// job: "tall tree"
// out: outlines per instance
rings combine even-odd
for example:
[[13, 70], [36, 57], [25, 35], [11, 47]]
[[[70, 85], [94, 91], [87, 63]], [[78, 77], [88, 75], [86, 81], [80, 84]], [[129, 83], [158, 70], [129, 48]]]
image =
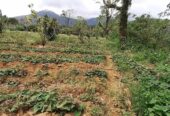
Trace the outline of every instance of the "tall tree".
[[0, 11], [0, 33], [2, 33], [3, 27], [3, 18], [1, 10]]
[[18, 20], [15, 18], [8, 18], [8, 24], [16, 25], [19, 24]]
[[161, 17], [170, 16], [170, 3], [168, 3], [167, 8], [164, 12], [162, 12], [159, 14]]
[[108, 7], [104, 6], [101, 6], [101, 15], [99, 17], [99, 25], [103, 30], [103, 35], [105, 36], [109, 34], [109, 31], [111, 26], [109, 26], [110, 20], [111, 22], [112, 14], [112, 9], [111, 11]]
[[65, 19], [65, 25], [67, 26], [71, 25], [70, 24], [71, 17], [73, 13], [73, 9], [69, 9], [67, 10], [63, 10], [61, 16], [63, 16]]
[[[129, 7], [131, 4], [132, 0], [107, 0], [103, 0], [103, 2], [106, 7], [115, 9], [119, 11], [120, 15], [119, 29], [120, 41], [120, 47], [121, 49], [125, 49], [127, 36], [127, 29], [128, 17], [128, 13]], [[121, 6], [118, 6], [118, 5], [120, 1], [121, 1]]]
[[28, 6], [31, 10], [31, 16], [27, 18], [30, 23], [33, 24], [31, 23], [36, 23], [38, 30], [39, 33], [41, 37], [41, 44], [44, 46], [46, 44], [47, 40], [50, 41], [54, 40], [56, 35], [56, 28], [57, 24], [56, 20], [50, 18], [46, 15], [43, 17], [38, 16], [36, 11], [34, 10], [33, 9], [33, 4], [31, 4]]
[[80, 16], [78, 16], [77, 19], [76, 24], [75, 22], [74, 29], [77, 36], [78, 34], [78, 39], [82, 42], [80, 43], [84, 43], [84, 36], [86, 35], [86, 31], [88, 27], [87, 24], [86, 20], [82, 17]]

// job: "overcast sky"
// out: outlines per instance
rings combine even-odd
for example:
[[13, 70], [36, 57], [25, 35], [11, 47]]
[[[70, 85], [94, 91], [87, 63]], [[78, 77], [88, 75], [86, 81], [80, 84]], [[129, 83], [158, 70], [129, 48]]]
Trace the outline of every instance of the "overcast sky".
[[[2, 10], [3, 14], [8, 15], [6, 16], [11, 17], [29, 14], [30, 12], [29, 8], [28, 7], [27, 8], [28, 4], [33, 3], [34, 5], [34, 9], [37, 11], [44, 10], [46, 9], [51, 10], [57, 13], [57, 14], [61, 14], [61, 11], [64, 10], [70, 9], [74, 9], [74, 15], [77, 16], [82, 16], [86, 18], [96, 17], [99, 15], [100, 11], [100, 4], [96, 4], [96, 1], [94, 0], [0, 0], [0, 9]], [[166, 8], [166, 6], [170, 0], [131, 0], [133, 1], [132, 4], [130, 11], [132, 13], [137, 14], [139, 15], [144, 13], [148, 13], [155, 17], [157, 17], [160, 12], [165, 10]]]

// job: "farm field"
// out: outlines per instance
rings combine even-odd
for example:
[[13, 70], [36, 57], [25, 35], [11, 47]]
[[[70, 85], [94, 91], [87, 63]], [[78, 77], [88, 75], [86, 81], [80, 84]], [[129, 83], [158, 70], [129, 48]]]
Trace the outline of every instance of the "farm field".
[[[116, 41], [112, 41], [102, 38], [97, 39], [93, 38], [88, 39], [82, 44], [76, 36], [70, 35], [59, 35], [55, 41], [49, 42], [44, 46], [39, 45], [39, 37], [37, 33], [29, 32], [13, 32], [7, 31], [1, 35], [0, 48], [0, 115], [5, 116], [54, 116], [103, 116], [133, 116], [137, 113], [145, 114], [149, 108], [150, 113], [159, 113], [168, 116], [169, 112], [168, 103], [169, 105], [169, 74], [170, 70], [168, 49], [164, 51], [160, 50], [154, 51], [150, 50], [136, 51], [129, 50], [121, 51], [117, 50]], [[20, 38], [27, 38], [22, 42]]]
[[[90, 44], [84, 44], [80, 46], [79, 41], [76, 37], [61, 35], [56, 42], [49, 43], [44, 47], [36, 45], [36, 39], [32, 40], [30, 44], [27, 42], [17, 40], [18, 38], [10, 40], [11, 39], [10, 34], [22, 34], [18, 32], [7, 32], [8, 36], [1, 39], [0, 48], [0, 103], [1, 101], [0, 107], [1, 115], [5, 116], [12, 115], [28, 116], [32, 116], [33, 114], [49, 116], [54, 115], [61, 115], [66, 114], [71, 116], [74, 115], [78, 116], [82, 114], [88, 116], [105, 116], [103, 115], [112, 116], [117, 116], [121, 115], [126, 109], [130, 110], [130, 105], [127, 90], [123, 85], [121, 81], [122, 76], [115, 65], [112, 60], [112, 54], [107, 46], [110, 44], [109, 41], [103, 38], [91, 40]], [[31, 36], [34, 36], [35, 39], [37, 34], [31, 33]], [[20, 37], [25, 36], [24, 33]], [[29, 39], [29, 36], [26, 37]], [[91, 44], [94, 42], [95, 44]]]
[[70, 0], [5, 0], [0, 2], [0, 116], [170, 116], [170, 0], [164, 0], [164, 2], [151, 0]]

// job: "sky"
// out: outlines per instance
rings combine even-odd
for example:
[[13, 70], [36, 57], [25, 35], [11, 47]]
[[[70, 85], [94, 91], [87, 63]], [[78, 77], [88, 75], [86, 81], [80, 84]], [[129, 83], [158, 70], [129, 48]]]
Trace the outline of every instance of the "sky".
[[[73, 9], [74, 9], [74, 16], [82, 16], [86, 18], [88, 18], [97, 17], [100, 13], [100, 5], [102, 4], [96, 3], [96, 0], [0, 0], [0, 9], [1, 9], [3, 14], [9, 16], [7, 17], [12, 17], [17, 16], [30, 14], [30, 9], [28, 8], [28, 4], [32, 3], [34, 4], [34, 8], [36, 11], [45, 10], [51, 10], [58, 14], [61, 14], [62, 10]], [[151, 15], [154, 17], [158, 17], [158, 14], [166, 9], [166, 5], [170, 2], [169, 0], [132, 0], [132, 5], [130, 9], [130, 13], [136, 14], [140, 15], [146, 13]]]

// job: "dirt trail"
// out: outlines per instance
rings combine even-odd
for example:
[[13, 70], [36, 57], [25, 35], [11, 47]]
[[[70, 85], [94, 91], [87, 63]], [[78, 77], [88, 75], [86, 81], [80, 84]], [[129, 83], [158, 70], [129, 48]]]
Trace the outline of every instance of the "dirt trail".
[[123, 104], [124, 106], [124, 104], [121, 98], [123, 97], [124, 93], [123, 84], [121, 82], [121, 76], [119, 72], [118, 73], [116, 65], [113, 63], [112, 59], [112, 56], [108, 55], [107, 57], [106, 55], [106, 63], [104, 67], [104, 69], [107, 73], [108, 74], [107, 91], [105, 94], [107, 95], [107, 98], [106, 98], [108, 102], [107, 101], [107, 106], [110, 110], [108, 116], [122, 116], [122, 111], [124, 107]]

